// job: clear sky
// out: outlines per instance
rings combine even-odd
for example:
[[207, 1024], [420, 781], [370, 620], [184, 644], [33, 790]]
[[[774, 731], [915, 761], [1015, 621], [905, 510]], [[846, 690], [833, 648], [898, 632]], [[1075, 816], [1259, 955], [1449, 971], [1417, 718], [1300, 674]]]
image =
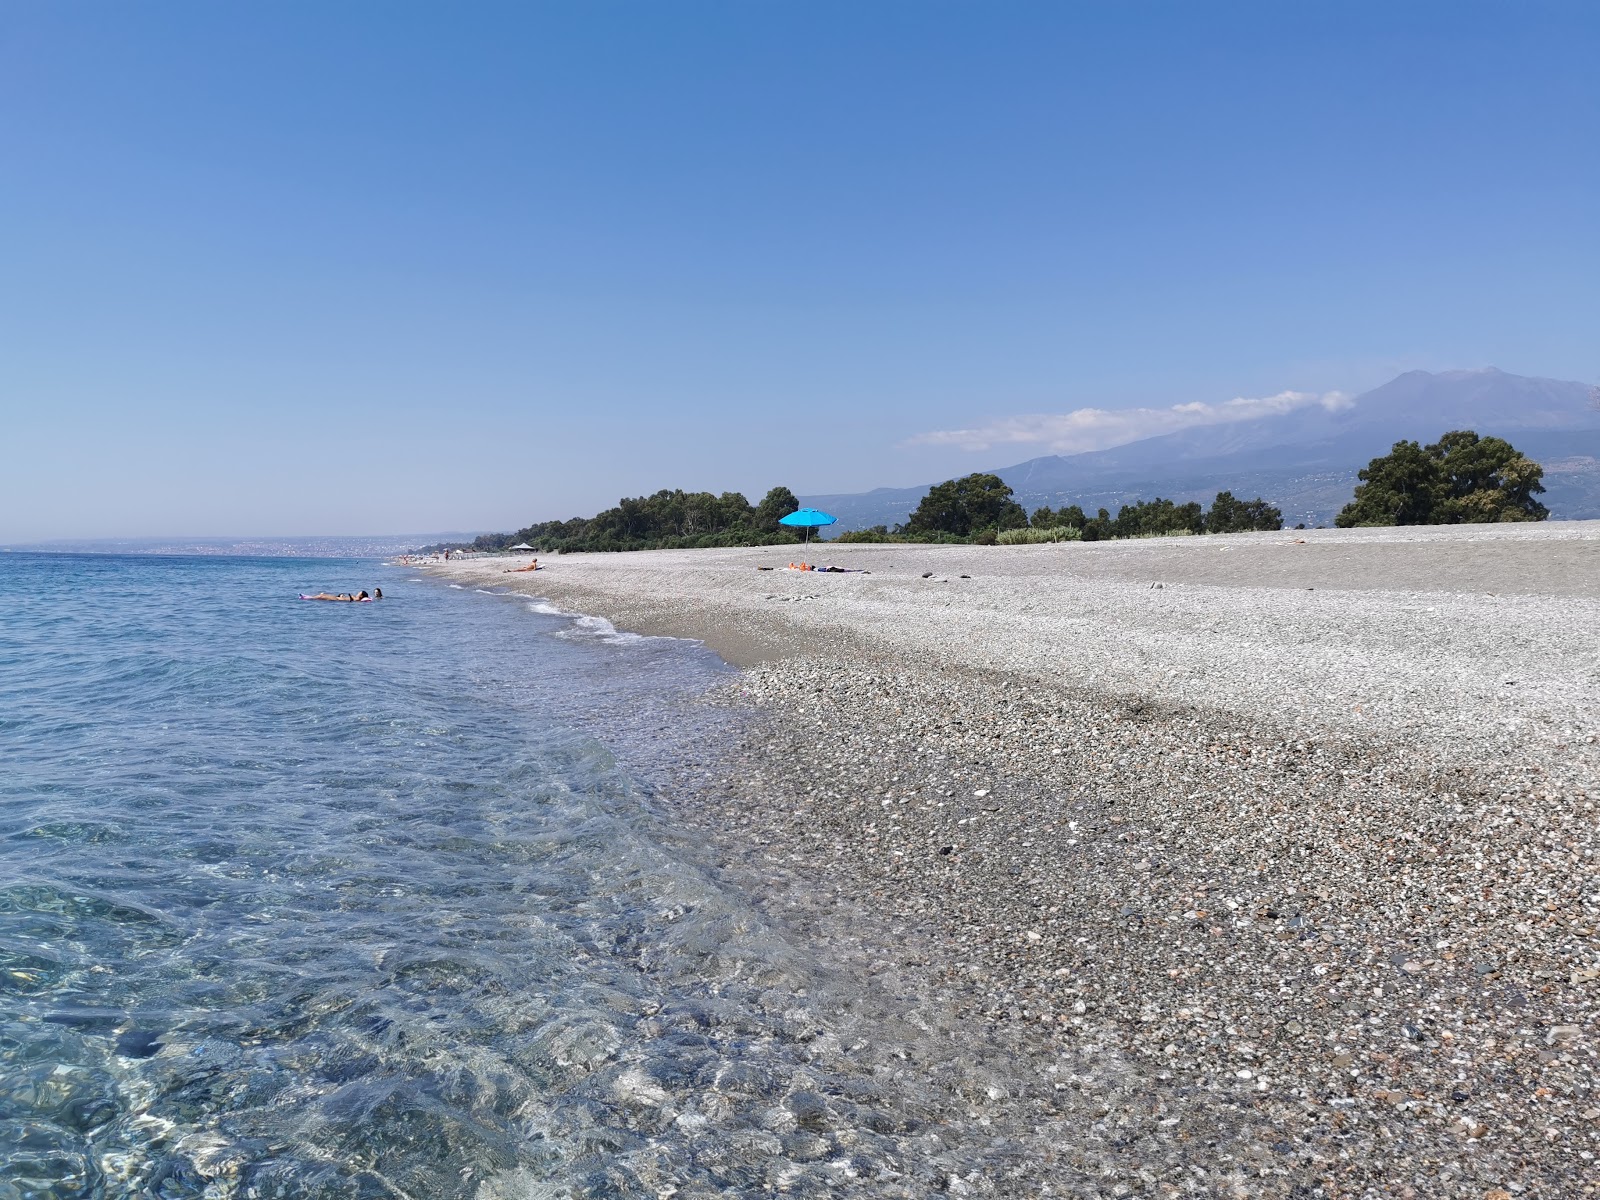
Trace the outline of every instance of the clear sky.
[[1404, 369], [1482, 366], [1593, 383], [1600, 372], [1600, 3], [1272, 0], [1268, 3], [744, 0], [462, 4], [8, 0], [0, 30], [0, 538], [509, 529], [664, 487], [821, 492], [917, 483], [1027, 458], [924, 435], [1092, 406], [1115, 409], [1366, 389]]

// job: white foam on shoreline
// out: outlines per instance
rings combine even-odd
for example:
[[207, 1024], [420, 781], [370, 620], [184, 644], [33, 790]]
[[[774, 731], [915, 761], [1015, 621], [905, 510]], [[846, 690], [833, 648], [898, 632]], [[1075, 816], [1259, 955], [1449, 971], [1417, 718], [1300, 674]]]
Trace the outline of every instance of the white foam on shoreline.
[[536, 614], [562, 617], [571, 621], [570, 625], [554, 632], [552, 636], [573, 640], [597, 641], [613, 645], [634, 645], [658, 641], [694, 640], [640, 634], [618, 630], [613, 623], [602, 617], [570, 612], [562, 609], [545, 600], [539, 599], [526, 602], [528, 610]]
[[651, 641], [675, 639], [656, 638], [632, 632], [620, 631], [607, 619], [595, 616], [579, 615], [568, 628], [560, 631], [554, 635], [572, 640], [594, 640], [614, 645], [633, 645]]

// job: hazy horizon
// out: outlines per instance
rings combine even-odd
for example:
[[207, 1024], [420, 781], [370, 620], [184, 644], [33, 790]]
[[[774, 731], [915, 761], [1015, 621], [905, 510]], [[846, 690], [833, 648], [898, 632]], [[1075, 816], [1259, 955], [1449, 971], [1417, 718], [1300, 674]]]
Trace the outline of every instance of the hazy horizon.
[[666, 488], [828, 494], [900, 486], [1253, 412], [1338, 404], [1407, 370], [1481, 367], [1566, 380], [1600, 380], [1599, 309], [1588, 266], [1597, 260], [1600, 116], [1591, 81], [1600, 10], [1580, 3], [1288, 6], [1264, 3], [906, 5], [684, 3], [653, 8], [592, 4], [425, 6], [30, 6], [8, 14], [0, 143], [17, 186], [0, 192], [8, 286], [0, 302], [0, 393], [11, 455], [0, 479], [0, 544], [127, 537], [278, 537], [239, 530], [420, 529], [512, 529]]

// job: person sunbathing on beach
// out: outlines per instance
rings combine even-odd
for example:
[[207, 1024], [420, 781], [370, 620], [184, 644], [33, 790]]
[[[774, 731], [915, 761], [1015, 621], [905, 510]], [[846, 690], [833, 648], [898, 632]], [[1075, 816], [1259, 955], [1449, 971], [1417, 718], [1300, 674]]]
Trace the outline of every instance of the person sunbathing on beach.
[[520, 568], [506, 569], [505, 573], [518, 573], [532, 571], [540, 569], [536, 558], [528, 565]]

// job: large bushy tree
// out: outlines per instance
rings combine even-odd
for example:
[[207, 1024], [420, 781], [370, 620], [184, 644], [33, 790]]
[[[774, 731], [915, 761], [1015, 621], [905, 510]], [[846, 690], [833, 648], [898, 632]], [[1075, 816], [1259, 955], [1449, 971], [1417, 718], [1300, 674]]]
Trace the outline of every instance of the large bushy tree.
[[797, 511], [800, 506], [797, 498], [788, 487], [780, 486], [771, 489], [755, 507], [753, 518], [754, 528], [761, 533], [777, 535], [787, 539], [790, 528], [779, 523], [781, 518]]
[[1198, 502], [1190, 502], [1180, 505], [1169, 499], [1157, 497], [1151, 500], [1123, 506], [1110, 524], [1108, 536], [1118, 538], [1145, 536], [1160, 536], [1185, 533], [1200, 533], [1203, 528], [1203, 510]]
[[966, 537], [985, 530], [997, 531], [1025, 527], [1028, 523], [1026, 511], [1013, 498], [1012, 489], [993, 473], [976, 473], [944, 482], [930, 489], [903, 528], [906, 533], [915, 534], [945, 533]]
[[1065, 527], [1081, 530], [1087, 519], [1081, 507], [1077, 505], [1070, 505], [1056, 511], [1047, 506], [1036, 509], [1029, 521], [1032, 527], [1046, 529]]
[[1531, 521], [1547, 519], [1549, 510], [1533, 497], [1544, 491], [1541, 466], [1514, 449], [1508, 441], [1467, 430], [1447, 432], [1438, 442], [1424, 447], [1413, 441], [1395, 442], [1390, 454], [1376, 458], [1360, 471], [1354, 498], [1334, 519], [1339, 527]]
[[1217, 494], [1204, 519], [1204, 532], [1209, 533], [1227, 533], [1257, 531], [1276, 531], [1282, 528], [1282, 511], [1259, 497], [1250, 501], [1240, 501], [1229, 490]]
[[1519, 452], [1507, 441], [1496, 437], [1481, 437], [1472, 431], [1457, 431], [1446, 434], [1427, 450], [1438, 457], [1447, 486], [1436, 516], [1445, 523], [1467, 523], [1545, 520], [1550, 510], [1533, 497], [1544, 492], [1542, 466]]

